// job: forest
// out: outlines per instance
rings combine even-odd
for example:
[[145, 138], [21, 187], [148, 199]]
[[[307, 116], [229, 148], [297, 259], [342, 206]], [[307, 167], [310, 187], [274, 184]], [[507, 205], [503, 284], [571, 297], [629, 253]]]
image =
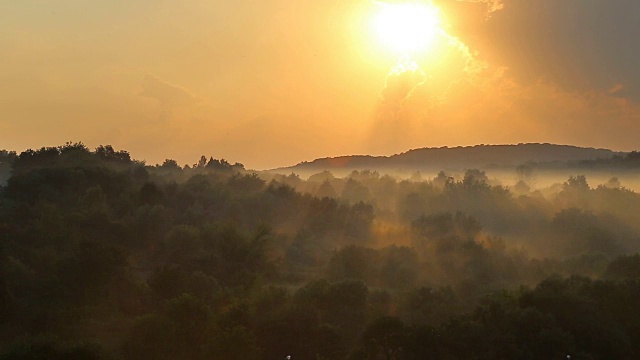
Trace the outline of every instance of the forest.
[[[80, 142], [21, 152], [0, 150], [0, 360], [54, 359], [94, 360], [175, 359], [312, 359], [567, 359], [640, 359], [640, 194], [623, 186], [616, 177], [595, 186], [580, 172], [550, 186], [536, 186], [535, 171], [524, 164], [515, 170], [516, 185], [506, 186], [487, 176], [483, 169], [467, 169], [461, 177], [441, 171], [432, 177], [420, 174], [404, 179], [370, 170], [354, 171], [342, 178], [323, 170], [304, 179], [295, 174], [249, 171], [241, 164], [203, 156], [194, 164], [181, 166], [173, 159], [153, 166], [132, 158], [129, 152], [107, 145], [91, 150]], [[627, 165], [638, 153], [615, 159]]]

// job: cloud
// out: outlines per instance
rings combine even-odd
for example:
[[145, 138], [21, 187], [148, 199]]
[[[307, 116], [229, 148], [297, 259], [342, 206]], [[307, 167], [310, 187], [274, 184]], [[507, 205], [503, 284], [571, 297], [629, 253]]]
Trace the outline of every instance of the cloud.
[[491, 16], [492, 13], [500, 10], [504, 8], [504, 4], [502, 0], [456, 0], [462, 2], [478, 3], [482, 3], [486, 4], [487, 9], [487, 13], [486, 14], [487, 18]]
[[141, 89], [138, 94], [141, 99], [147, 98], [152, 99], [155, 106], [153, 106], [155, 114], [151, 118], [149, 125], [153, 123], [157, 125], [164, 124], [164, 127], [158, 128], [159, 132], [168, 130], [174, 136], [188, 126], [196, 126], [197, 123], [215, 124], [220, 109], [211, 106], [207, 100], [196, 95], [190, 90], [178, 85], [172, 84], [163, 80], [152, 74], [148, 74], [142, 79]]
[[622, 83], [618, 83], [614, 85], [608, 90], [609, 95], [610, 94], [616, 94], [620, 92], [625, 88], [623, 84]]
[[451, 86], [446, 99], [425, 111], [421, 105], [425, 100], [420, 93], [415, 93], [412, 100], [404, 110], [419, 119], [413, 121], [418, 124], [407, 141], [417, 146], [466, 145], [485, 143], [549, 142], [586, 146], [613, 148], [617, 150], [632, 150], [637, 148], [636, 134], [640, 131], [640, 104], [629, 99], [620, 97], [607, 91], [568, 91], [553, 83], [542, 81], [531, 84], [522, 84], [509, 77], [508, 72], [487, 83], [457, 82]]
[[[605, 10], [606, 4], [584, 3], [576, 0], [509, 3], [506, 9], [502, 1], [455, 0], [459, 3], [485, 3], [489, 14], [502, 10], [489, 21], [478, 21], [466, 27], [451, 27], [445, 35], [449, 45], [449, 53], [443, 61], [448, 66], [428, 71], [429, 80], [411, 89], [410, 96], [402, 98], [400, 110], [394, 112], [394, 123], [406, 131], [390, 130], [392, 125], [382, 126], [378, 120], [374, 138], [387, 137], [386, 148], [452, 145], [469, 145], [482, 143], [553, 142], [631, 150], [637, 147], [633, 134], [640, 132], [639, 72], [628, 72], [630, 55], [639, 51], [627, 43], [630, 34], [640, 34], [640, 25], [625, 19], [621, 25], [631, 33], [620, 34], [620, 42], [613, 41], [611, 31], [586, 29], [586, 22], [592, 22], [604, 30], [604, 25], [615, 18], [611, 14], [620, 14], [621, 2]], [[603, 21], [598, 13], [604, 13], [609, 20]], [[579, 11], [585, 18], [568, 13]], [[618, 51], [619, 43], [626, 44], [626, 48]], [[395, 87], [389, 86], [391, 78], [385, 91], [389, 92]], [[456, 30], [462, 30], [463, 38], [458, 37]], [[613, 50], [599, 53], [598, 48]], [[628, 7], [640, 7], [629, 3]]]
[[413, 93], [427, 81], [427, 77], [414, 61], [407, 57], [400, 60], [389, 72], [385, 80], [385, 85], [380, 94], [380, 100], [378, 104], [373, 125], [367, 141], [370, 151], [378, 153], [385, 153], [405, 150], [400, 145], [402, 140], [407, 138], [409, 132], [417, 125], [411, 121], [412, 116], [411, 109], [407, 109], [407, 105], [412, 99]]
[[142, 89], [139, 95], [152, 98], [158, 101], [162, 105], [168, 107], [186, 105], [191, 105], [201, 100], [198, 98], [189, 91], [181, 87], [161, 80], [154, 75], [150, 74], [145, 76], [142, 82]]
[[640, 11], [640, 1], [537, 0], [533, 1], [513, 1], [488, 22], [475, 27], [468, 38], [485, 51], [490, 52], [494, 59], [510, 66], [514, 75], [522, 82], [534, 83], [540, 79], [555, 83], [569, 91], [607, 91], [615, 84], [624, 82], [626, 94], [640, 101], [640, 73], [637, 69], [637, 60], [640, 55], [637, 40], [640, 35], [640, 24], [637, 20], [637, 15]]
[[393, 108], [399, 107], [410, 95], [413, 90], [426, 79], [426, 75], [419, 67], [417, 63], [408, 57], [403, 57], [391, 70], [385, 80], [385, 85], [381, 93], [381, 99], [384, 104]]

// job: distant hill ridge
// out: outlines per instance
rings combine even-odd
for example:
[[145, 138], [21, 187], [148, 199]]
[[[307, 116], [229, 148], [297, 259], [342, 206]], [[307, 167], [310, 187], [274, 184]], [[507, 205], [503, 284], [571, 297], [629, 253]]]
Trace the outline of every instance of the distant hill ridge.
[[365, 169], [376, 170], [448, 170], [469, 168], [502, 167], [511, 167], [530, 162], [562, 162], [601, 159], [608, 159], [626, 153], [598, 148], [589, 148], [566, 145], [530, 143], [513, 145], [485, 145], [412, 149], [406, 152], [389, 156], [356, 155], [317, 159], [310, 162], [303, 162], [294, 166], [282, 168], [275, 170], [298, 171], [349, 170], [361, 170]]

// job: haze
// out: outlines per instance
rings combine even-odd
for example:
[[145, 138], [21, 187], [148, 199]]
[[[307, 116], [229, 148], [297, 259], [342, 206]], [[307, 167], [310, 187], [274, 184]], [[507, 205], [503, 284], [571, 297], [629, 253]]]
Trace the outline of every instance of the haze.
[[422, 1], [439, 9], [444, 44], [412, 59], [419, 67], [395, 73], [400, 55], [383, 47], [374, 37], [369, 24], [381, 2], [362, 0], [328, 0], [314, 3], [289, 0], [259, 1], [136, 1], [23, 0], [0, 2], [0, 148], [18, 150], [58, 145], [70, 141], [81, 141], [91, 148], [104, 143], [126, 149], [152, 165], [170, 157], [189, 165], [203, 153], [240, 162], [253, 169], [274, 168], [320, 157], [350, 154], [392, 154], [416, 147], [531, 142], [546, 142], [608, 148], [623, 151], [636, 150], [640, 123], [640, 73], [637, 69], [640, 2], [629, 0], [603, 1], [565, 0], [516, 0]]

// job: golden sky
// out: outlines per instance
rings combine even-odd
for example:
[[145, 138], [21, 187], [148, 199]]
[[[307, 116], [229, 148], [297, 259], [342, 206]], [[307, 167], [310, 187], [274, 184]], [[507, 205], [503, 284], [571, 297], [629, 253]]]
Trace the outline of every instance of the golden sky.
[[354, 154], [388, 155], [419, 147], [532, 142], [545, 142], [628, 150], [640, 149], [640, 70], [639, 66], [640, 0], [454, 0], [412, 1], [438, 10], [437, 36], [425, 50], [404, 53], [382, 43], [372, 24], [383, 7], [396, 5], [402, 1], [344, 0], [301, 1], [297, 0], [228, 1], [196, 0], [0, 0], [0, 149], [17, 150], [81, 141], [91, 148], [104, 143], [130, 151], [133, 157], [154, 164], [169, 158], [192, 165], [202, 154], [245, 164], [247, 168], [262, 169], [284, 166], [321, 157]]

